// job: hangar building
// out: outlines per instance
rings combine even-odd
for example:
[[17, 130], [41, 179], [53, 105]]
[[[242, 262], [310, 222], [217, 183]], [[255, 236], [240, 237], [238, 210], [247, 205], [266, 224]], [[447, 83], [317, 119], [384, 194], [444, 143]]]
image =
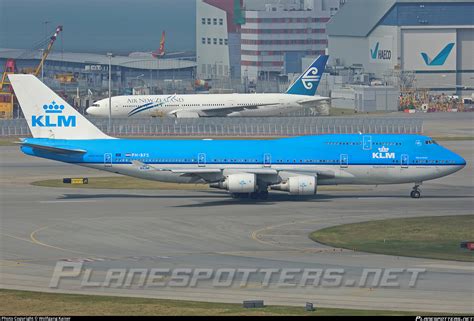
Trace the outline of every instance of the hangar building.
[[458, 0], [349, 0], [328, 24], [328, 46], [332, 64], [349, 68], [361, 68], [374, 78], [383, 80], [391, 77], [401, 79], [401, 74], [411, 74], [413, 87], [435, 92], [456, 93], [465, 96], [472, 94], [474, 85], [474, 1]]

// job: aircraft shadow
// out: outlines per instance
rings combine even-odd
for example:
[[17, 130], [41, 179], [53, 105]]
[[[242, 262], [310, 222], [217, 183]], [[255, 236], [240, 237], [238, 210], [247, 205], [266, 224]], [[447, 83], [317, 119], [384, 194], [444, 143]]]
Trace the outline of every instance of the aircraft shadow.
[[65, 194], [57, 199], [64, 200], [69, 200], [92, 199], [105, 199], [109, 198], [113, 199], [117, 198], [124, 199], [179, 199], [202, 198], [215, 198], [219, 196], [223, 198], [228, 197], [226, 194], [216, 195], [189, 195], [191, 194], [183, 195], [151, 195], [129, 194]]
[[[180, 195], [181, 194], [169, 195], [152, 195], [130, 194], [65, 194], [57, 199], [64, 200], [99, 199], [154, 199], [158, 200], [163, 199], [192, 200], [203, 200], [201, 202], [190, 204], [185, 204], [172, 206], [176, 208], [197, 208], [239, 205], [250, 205], [269, 206], [287, 202], [298, 203], [317, 203], [330, 202], [338, 200], [361, 200], [368, 199], [372, 200], [383, 199], [403, 199], [407, 201], [413, 200], [409, 196], [388, 194], [319, 194], [315, 196], [294, 196], [285, 194], [271, 193], [267, 200], [253, 199], [232, 199], [229, 194], [222, 192], [218, 192], [210, 191], [205, 193]], [[434, 195], [423, 195], [419, 201], [435, 199], [470, 199], [473, 195], [454, 195], [450, 196], [445, 195], [441, 196], [433, 194]]]
[[[386, 194], [360, 194], [346, 195], [348, 194], [340, 195], [326, 195], [318, 194], [315, 198], [334, 199], [411, 199], [410, 195], [400, 194], [395, 195], [391, 194], [390, 195]], [[434, 194], [430, 195], [423, 194], [420, 200], [427, 199], [459, 199], [472, 198], [473, 195], [439, 195]]]
[[233, 199], [228, 196], [227, 195], [226, 199], [215, 201], [203, 202], [196, 204], [189, 204], [174, 206], [177, 208], [188, 208], [211, 207], [215, 206], [248, 205], [252, 205], [267, 206], [276, 205], [287, 202], [310, 203], [319, 203], [328, 201], [330, 199], [325, 199], [318, 196], [294, 196], [282, 194], [270, 194], [267, 200], [245, 198], [243, 199]]

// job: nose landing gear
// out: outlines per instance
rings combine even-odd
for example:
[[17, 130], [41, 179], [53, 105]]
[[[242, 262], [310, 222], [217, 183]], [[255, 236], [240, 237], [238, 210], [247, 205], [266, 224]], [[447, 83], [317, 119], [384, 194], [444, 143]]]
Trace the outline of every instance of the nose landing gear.
[[410, 194], [411, 198], [416, 199], [422, 198], [421, 197], [421, 191], [419, 190], [419, 186], [420, 187], [422, 183], [417, 183], [413, 188], [413, 189]]

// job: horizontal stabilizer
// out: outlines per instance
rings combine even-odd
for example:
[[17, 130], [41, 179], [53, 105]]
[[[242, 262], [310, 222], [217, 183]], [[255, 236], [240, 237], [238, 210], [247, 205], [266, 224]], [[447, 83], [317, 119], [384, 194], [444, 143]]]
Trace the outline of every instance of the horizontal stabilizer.
[[60, 154], [84, 154], [88, 152], [85, 150], [68, 148], [64, 147], [55, 147], [36, 144], [22, 142], [18, 143], [23, 146], [30, 147], [36, 149], [55, 153]]
[[330, 98], [328, 97], [316, 97], [312, 99], [307, 99], [301, 100], [297, 102], [298, 104], [303, 106], [312, 105], [319, 102], [325, 102], [330, 101]]

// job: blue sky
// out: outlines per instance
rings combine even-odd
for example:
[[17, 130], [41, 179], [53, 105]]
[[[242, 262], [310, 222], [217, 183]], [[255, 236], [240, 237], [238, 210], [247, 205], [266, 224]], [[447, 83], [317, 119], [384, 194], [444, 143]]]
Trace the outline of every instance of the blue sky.
[[51, 21], [48, 25], [48, 32], [52, 32], [56, 26], [61, 24], [65, 27], [63, 34], [58, 41], [55, 50], [91, 52], [107, 52], [151, 51], [158, 48], [162, 30], [167, 30], [167, 51], [195, 50], [195, 0], [20, 0], [0, 0], [0, 47], [15, 48], [33, 48], [35, 44], [45, 38], [45, 26], [44, 21]]

